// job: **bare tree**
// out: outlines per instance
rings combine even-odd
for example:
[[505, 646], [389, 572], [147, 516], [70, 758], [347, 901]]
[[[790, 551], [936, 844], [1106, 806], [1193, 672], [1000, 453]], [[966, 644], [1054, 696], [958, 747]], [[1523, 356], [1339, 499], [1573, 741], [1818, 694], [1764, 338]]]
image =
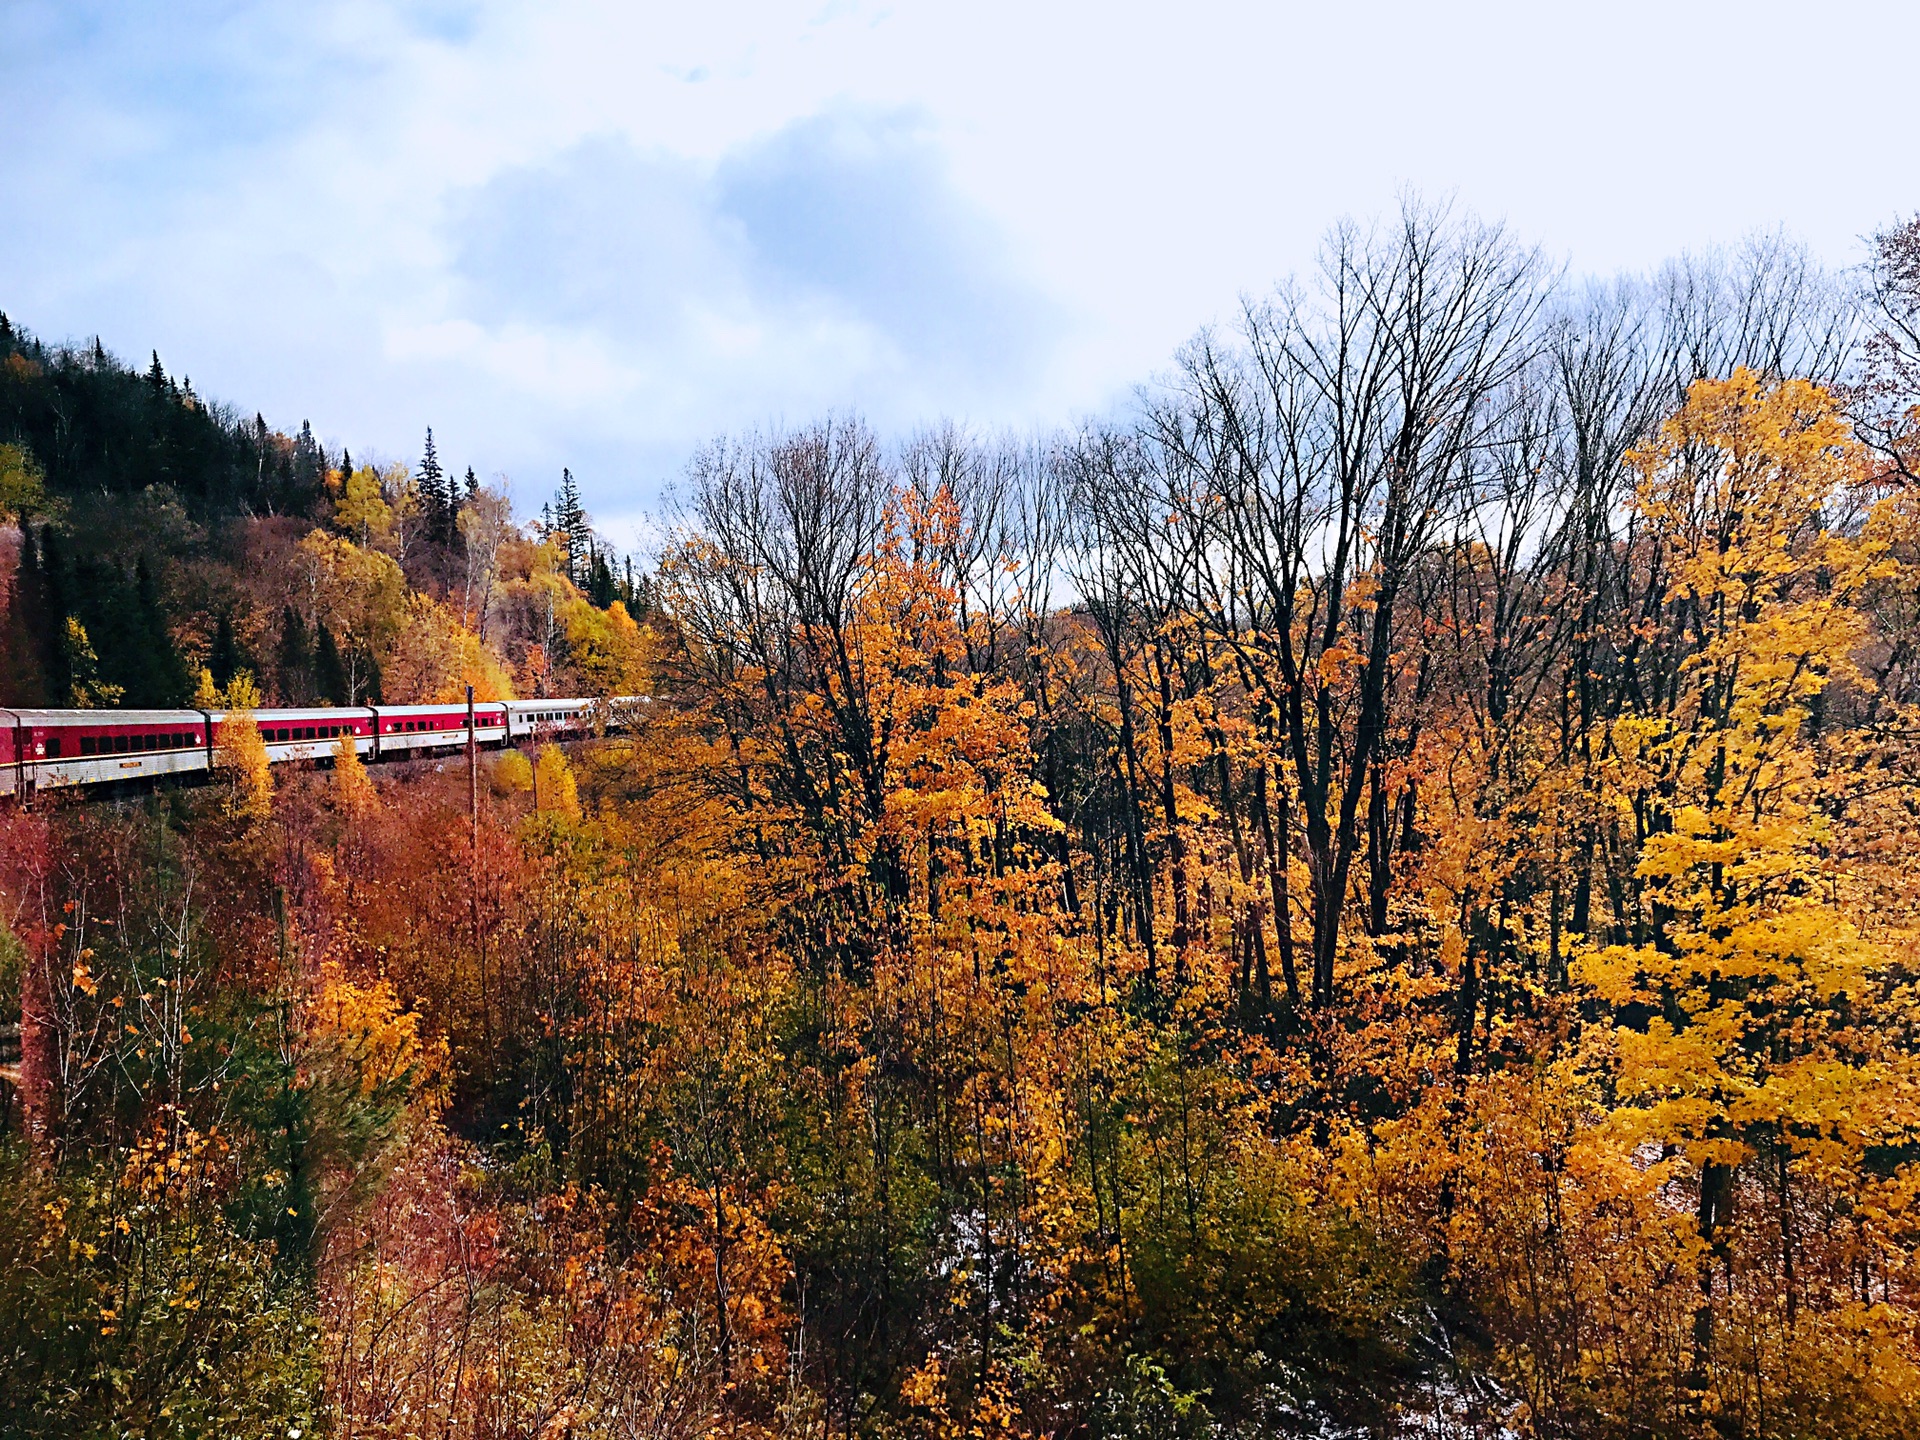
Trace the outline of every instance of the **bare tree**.
[[1184, 358], [1173, 395], [1153, 416], [1157, 443], [1207, 476], [1206, 502], [1190, 519], [1215, 531], [1225, 558], [1197, 611], [1237, 656], [1290, 761], [1311, 884], [1311, 1001], [1322, 1006], [1334, 1000], [1336, 959], [1351, 870], [1363, 847], [1359, 809], [1381, 755], [1396, 699], [1396, 612], [1415, 569], [1471, 496], [1471, 458], [1487, 444], [1509, 382], [1529, 360], [1549, 277], [1538, 253], [1519, 249], [1503, 232], [1409, 203], [1386, 230], [1337, 229], [1326, 244], [1316, 283], [1246, 307], [1237, 346], [1203, 336]]

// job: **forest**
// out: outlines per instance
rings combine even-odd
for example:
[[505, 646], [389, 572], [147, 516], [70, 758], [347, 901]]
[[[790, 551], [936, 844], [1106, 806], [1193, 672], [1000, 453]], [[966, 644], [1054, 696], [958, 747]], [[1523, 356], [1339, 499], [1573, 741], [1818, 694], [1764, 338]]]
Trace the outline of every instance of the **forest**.
[[[0, 812], [0, 999], [48, 1081], [0, 1091], [0, 1434], [153, 1437], [1359, 1437], [1907, 1437], [1920, 1420], [1920, 218], [1885, 230], [1857, 270], [1829, 272], [1779, 238], [1612, 282], [1576, 284], [1505, 229], [1417, 202], [1329, 232], [1316, 267], [1198, 334], [1123, 409], [1062, 432], [994, 435], [943, 422], [894, 440], [850, 413], [716, 438], [676, 482], [660, 551], [638, 566], [596, 536], [571, 474], [536, 520], [437, 458], [379, 467], [238, 417], [164, 372], [0, 328], [0, 705], [229, 704], [212, 784]], [[573, 745], [486, 754], [475, 798], [463, 764], [265, 766], [251, 706], [444, 699], [648, 694], [647, 724]]]

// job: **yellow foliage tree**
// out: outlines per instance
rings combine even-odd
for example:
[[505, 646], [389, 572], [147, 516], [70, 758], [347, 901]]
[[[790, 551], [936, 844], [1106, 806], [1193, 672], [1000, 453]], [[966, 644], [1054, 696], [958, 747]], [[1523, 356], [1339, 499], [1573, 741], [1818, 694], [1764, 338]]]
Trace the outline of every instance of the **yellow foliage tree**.
[[[250, 673], [243, 671], [236, 673], [219, 699], [225, 711], [217, 725], [215, 765], [231, 777], [234, 789], [229, 803], [234, 817], [252, 825], [265, 821], [271, 815], [274, 787], [271, 766], [255, 714], [262, 698]], [[210, 673], [203, 671], [202, 691], [213, 689]]]
[[641, 694], [649, 681], [649, 634], [632, 619], [622, 602], [616, 601], [604, 612], [575, 592], [560, 608], [559, 617], [563, 625], [572, 666], [590, 693], [602, 695]]
[[332, 784], [334, 803], [342, 813], [356, 817], [363, 815], [378, 805], [378, 795], [359, 753], [357, 742], [351, 734], [342, 734], [336, 742], [334, 749]]
[[345, 478], [340, 497], [335, 503], [335, 520], [338, 525], [364, 547], [386, 538], [394, 525], [393, 511], [384, 498], [380, 476], [370, 467], [362, 467]]
[[75, 709], [108, 708], [118, 703], [124, 694], [124, 687], [102, 681], [98, 676], [98, 657], [87, 631], [77, 618], [69, 616], [65, 624], [64, 646], [70, 679], [70, 702]]
[[408, 602], [406, 619], [390, 650], [383, 669], [384, 694], [389, 703], [451, 703], [465, 699], [466, 686], [472, 685], [476, 700], [513, 699], [512, 681], [500, 659], [463, 623], [459, 614], [450, 606], [416, 594]]
[[43, 474], [33, 456], [21, 446], [13, 444], [0, 444], [0, 520], [24, 522], [48, 508]]
[[562, 750], [556, 745], [545, 745], [539, 752], [533, 771], [532, 788], [537, 811], [577, 818], [580, 813], [576, 782], [571, 766]]
[[1637, 507], [1651, 524], [1674, 589], [1673, 615], [1691, 648], [1666, 701], [1625, 717], [1615, 727], [1614, 803], [1623, 820], [1644, 830], [1638, 869], [1649, 907], [1642, 935], [1579, 956], [1574, 979], [1618, 1018], [1592, 1036], [1591, 1057], [1617, 1101], [1609, 1126], [1629, 1152], [1648, 1143], [1685, 1164], [1693, 1196], [1700, 1292], [1693, 1339], [1696, 1386], [1704, 1387], [1716, 1354], [1715, 1276], [1729, 1261], [1737, 1172], [1763, 1158], [1783, 1194], [1795, 1172], [1854, 1191], [1849, 1207], [1878, 1208], [1863, 1160], [1869, 1149], [1909, 1145], [1920, 1132], [1913, 1066], [1860, 1027], [1860, 1002], [1881, 988], [1893, 957], [1865, 937], [1838, 903], [1814, 709], [1831, 685], [1851, 675], [1850, 657], [1864, 632], [1849, 599], [1872, 569], [1873, 549], [1824, 529], [1822, 518], [1857, 461], [1833, 398], [1803, 381], [1769, 386], [1744, 369], [1727, 381], [1700, 381], [1655, 443], [1634, 458], [1640, 474]]
[[534, 778], [533, 768], [524, 753], [516, 749], [509, 749], [499, 755], [490, 770], [492, 783], [498, 792], [505, 794], [524, 793], [532, 789]]
[[299, 544], [298, 553], [314, 614], [343, 642], [342, 648], [350, 658], [363, 650], [375, 654], [384, 653], [404, 627], [408, 616], [407, 585], [400, 567], [390, 555], [355, 545], [351, 540], [315, 529]]

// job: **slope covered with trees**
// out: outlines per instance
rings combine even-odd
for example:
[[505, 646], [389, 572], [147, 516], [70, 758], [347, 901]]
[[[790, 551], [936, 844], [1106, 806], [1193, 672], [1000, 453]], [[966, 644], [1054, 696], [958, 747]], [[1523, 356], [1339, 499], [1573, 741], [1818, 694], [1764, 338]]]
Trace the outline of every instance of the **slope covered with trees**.
[[356, 465], [348, 452], [329, 454], [304, 423], [293, 438], [237, 417], [166, 374], [156, 354], [145, 376], [123, 366], [100, 346], [49, 347], [0, 316], [0, 517], [14, 523], [0, 538], [0, 705], [185, 705], [202, 667], [223, 687], [241, 670], [253, 675], [271, 704], [354, 704], [455, 698], [471, 682], [486, 699], [519, 693], [598, 693], [608, 676], [608, 646], [632, 645], [628, 614], [648, 603], [628, 561], [617, 579], [609, 549], [593, 532], [570, 473], [563, 475], [558, 522], [516, 526], [507, 497], [467, 471], [462, 482], [443, 470], [430, 429], [418, 467]]
[[287, 657], [364, 644], [394, 687], [409, 626], [437, 624], [521, 684], [537, 644], [601, 684], [655, 695], [641, 732], [494, 762], [474, 814], [462, 778], [327, 769], [6, 821], [7, 978], [54, 1063], [0, 1183], [0, 1352], [15, 1358], [0, 1426], [20, 1433], [518, 1435], [1903, 1437], [1919, 1429], [1916, 743], [1915, 224], [1882, 238], [1875, 285], [1859, 296], [1778, 247], [1572, 295], [1498, 230], [1412, 208], [1389, 226], [1334, 233], [1320, 273], [1195, 340], [1127, 418], [1047, 440], [985, 441], [948, 426], [889, 448], [854, 420], [719, 440], [697, 458], [638, 621], [561, 582], [596, 550], [506, 538], [498, 571], [483, 634], [449, 546], [421, 562], [395, 478], [330, 466], [324, 514], [246, 531], [323, 596], [399, 591], [391, 632], [266, 594]]

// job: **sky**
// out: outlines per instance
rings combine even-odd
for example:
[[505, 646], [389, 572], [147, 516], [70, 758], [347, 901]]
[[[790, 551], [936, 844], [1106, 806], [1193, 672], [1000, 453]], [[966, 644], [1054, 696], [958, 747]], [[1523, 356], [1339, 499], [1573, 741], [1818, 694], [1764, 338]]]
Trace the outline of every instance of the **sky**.
[[0, 309], [47, 340], [91, 338], [141, 365], [151, 349], [199, 391], [369, 458], [415, 459], [429, 425], [445, 462], [507, 479], [522, 511], [535, 510], [569, 465], [606, 533], [634, 538], [697, 446], [719, 435], [857, 410], [890, 436], [945, 417], [982, 430], [1068, 425], [1121, 404], [1197, 330], [1312, 264], [1319, 239], [1337, 219], [1380, 215], [1410, 192], [1504, 223], [1574, 275], [1610, 275], [1783, 228], [1831, 266], [1858, 264], [1867, 234], [1920, 207], [1920, 171], [1905, 91], [1873, 59], [1920, 54], [1920, 8], [1906, 3], [1292, 3], [754, 3], [617, 0], [311, 0], [281, 5], [171, 0], [0, 0]]

